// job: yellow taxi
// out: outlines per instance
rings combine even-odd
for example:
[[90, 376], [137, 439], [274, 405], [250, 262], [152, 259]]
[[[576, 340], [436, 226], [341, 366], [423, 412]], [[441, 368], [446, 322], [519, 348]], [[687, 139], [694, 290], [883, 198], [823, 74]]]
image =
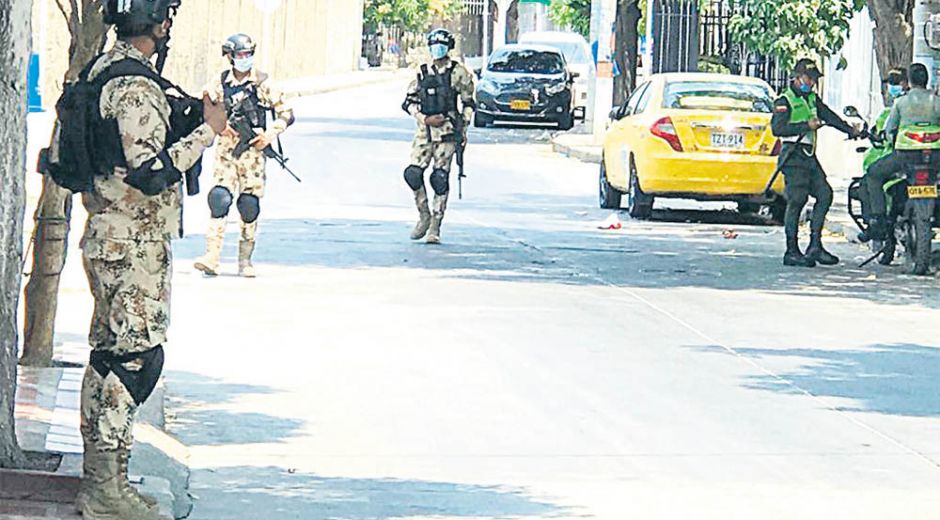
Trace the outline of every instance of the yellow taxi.
[[770, 86], [760, 79], [732, 75], [697, 73], [655, 74], [638, 87], [625, 103], [611, 112], [611, 124], [604, 141], [599, 187], [600, 207], [611, 209], [620, 208], [625, 197], [630, 216], [644, 219], [650, 216], [655, 198], [678, 198], [708, 201], [735, 201], [742, 212], [757, 212], [765, 205], [770, 207], [775, 218], [781, 218], [785, 207], [782, 196], [784, 184], [780, 175], [770, 191], [767, 186], [775, 170], [781, 144], [771, 133], [774, 94]]

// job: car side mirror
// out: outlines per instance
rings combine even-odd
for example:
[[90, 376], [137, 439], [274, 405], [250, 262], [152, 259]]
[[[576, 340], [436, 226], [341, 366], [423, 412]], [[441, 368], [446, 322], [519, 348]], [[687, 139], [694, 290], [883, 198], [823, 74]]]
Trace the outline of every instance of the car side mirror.
[[581, 76], [580, 73], [576, 72], [570, 72], [570, 79], [574, 80], [580, 77]]
[[856, 118], [860, 117], [860, 115], [856, 107], [852, 106], [848, 106], [844, 108], [843, 112], [845, 116], [852, 118]]
[[482, 69], [475, 69], [474, 72], [475, 76], [479, 79], [480, 78], [482, 78]]
[[610, 111], [609, 115], [609, 119], [613, 121], [616, 121], [621, 119], [626, 116], [625, 115], [620, 113], [620, 107], [615, 107]]

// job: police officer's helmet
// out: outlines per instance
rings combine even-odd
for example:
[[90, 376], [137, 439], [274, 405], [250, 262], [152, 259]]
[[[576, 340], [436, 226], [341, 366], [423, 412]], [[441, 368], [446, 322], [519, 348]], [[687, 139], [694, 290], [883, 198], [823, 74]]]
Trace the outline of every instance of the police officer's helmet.
[[795, 64], [793, 75], [796, 77], [806, 75], [815, 80], [818, 80], [823, 75], [817, 64], [813, 60], [806, 58], [800, 60]]
[[119, 34], [126, 36], [145, 34], [152, 26], [161, 24], [174, 16], [181, 4], [181, 0], [106, 0], [103, 7], [104, 23], [117, 26]]
[[428, 46], [439, 44], [446, 44], [449, 50], [454, 50], [457, 41], [451, 32], [442, 28], [431, 31], [427, 36], [427, 42]]
[[222, 45], [222, 52], [224, 56], [232, 57], [237, 53], [247, 51], [254, 53], [256, 49], [256, 44], [249, 35], [242, 33], [230, 35]]

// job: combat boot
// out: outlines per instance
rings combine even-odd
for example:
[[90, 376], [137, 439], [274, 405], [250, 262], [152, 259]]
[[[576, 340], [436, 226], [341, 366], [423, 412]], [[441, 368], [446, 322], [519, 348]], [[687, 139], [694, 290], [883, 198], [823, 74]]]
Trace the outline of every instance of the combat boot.
[[426, 241], [429, 244], [440, 244], [441, 227], [447, 205], [448, 195], [436, 195], [434, 199], [429, 228]]
[[149, 507], [159, 507], [156, 500], [146, 495], [140, 493], [134, 486], [130, 484], [129, 475], [129, 469], [130, 449], [124, 448], [117, 451], [119, 465], [120, 481], [126, 492], [133, 495], [144, 503]]
[[225, 226], [226, 222], [224, 217], [219, 219], [211, 219], [208, 231], [206, 237], [206, 253], [195, 260], [194, 268], [209, 276], [217, 276], [218, 274], [221, 252], [224, 240]]
[[251, 259], [255, 246], [255, 242], [243, 240], [239, 244], [239, 275], [246, 278], [256, 278], [256, 273], [252, 264]]
[[787, 250], [784, 256], [783, 262], [785, 266], [812, 268], [816, 266], [816, 261], [803, 255], [799, 248], [798, 241], [795, 237], [788, 237], [787, 242]]
[[429, 229], [431, 222], [431, 214], [428, 203], [429, 203], [425, 186], [414, 192], [416, 205], [419, 212], [419, 220], [410, 236], [411, 240], [419, 240], [425, 237]]
[[81, 506], [81, 512], [85, 520], [160, 520], [158, 508], [145, 502], [141, 495], [130, 492], [131, 486], [122, 472], [119, 451], [100, 451], [93, 449], [86, 452], [87, 466], [92, 470], [83, 477], [86, 481]]
[[806, 253], [805, 258], [826, 266], [831, 266], [839, 264], [840, 260], [839, 258], [825, 250], [822, 243], [821, 233], [812, 233], [811, 241]]

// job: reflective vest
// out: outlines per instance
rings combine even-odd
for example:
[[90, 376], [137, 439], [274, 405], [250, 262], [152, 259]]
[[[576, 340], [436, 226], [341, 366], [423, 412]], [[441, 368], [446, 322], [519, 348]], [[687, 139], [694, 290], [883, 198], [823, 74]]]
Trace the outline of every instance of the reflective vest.
[[900, 128], [894, 146], [896, 150], [933, 150], [940, 149], [940, 125], [926, 123], [924, 124], [907, 125]]
[[[863, 171], [867, 172], [871, 165], [878, 160], [889, 155], [893, 152], [893, 145], [886, 138], [884, 147], [873, 147], [868, 150], [864, 156], [863, 163]], [[891, 111], [890, 106], [884, 110], [876, 121], [872, 133], [878, 133], [882, 131]]]
[[[808, 123], [812, 119], [818, 117], [817, 104], [817, 98], [815, 93], [810, 93], [806, 96], [800, 96], [793, 92], [792, 88], [788, 87], [783, 94], [790, 106], [790, 124]], [[799, 135], [782, 137], [781, 140], [786, 143], [800, 143], [812, 146], [815, 152], [816, 140], [816, 131], [810, 131], [801, 138]]]

